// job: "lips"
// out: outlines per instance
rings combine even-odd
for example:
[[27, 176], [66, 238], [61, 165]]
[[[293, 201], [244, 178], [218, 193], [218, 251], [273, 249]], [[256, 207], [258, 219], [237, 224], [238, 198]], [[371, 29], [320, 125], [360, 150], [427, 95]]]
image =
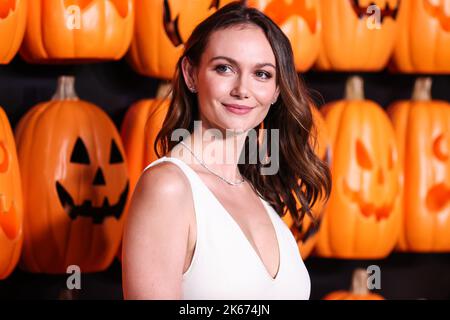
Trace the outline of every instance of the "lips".
[[254, 107], [246, 106], [247, 105], [229, 104], [223, 104], [227, 110], [235, 114], [239, 114], [240, 115], [249, 113]]

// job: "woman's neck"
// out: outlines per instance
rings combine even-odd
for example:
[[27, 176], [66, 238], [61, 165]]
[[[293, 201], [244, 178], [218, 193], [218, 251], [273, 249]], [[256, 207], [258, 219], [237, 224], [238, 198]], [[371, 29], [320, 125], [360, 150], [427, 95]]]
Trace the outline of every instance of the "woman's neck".
[[[230, 129], [223, 132], [217, 129], [205, 129], [202, 127], [196, 127], [192, 134], [188, 135], [183, 141], [186, 146], [190, 149], [189, 151], [184, 148], [180, 148], [178, 152], [184, 152], [181, 156], [184, 160], [196, 165], [200, 164], [198, 160], [202, 161], [210, 169], [224, 178], [230, 181], [237, 181], [243, 178], [239, 172], [238, 165], [247, 134], [246, 132], [241, 132], [235, 135]], [[191, 151], [195, 157], [189, 152]]]

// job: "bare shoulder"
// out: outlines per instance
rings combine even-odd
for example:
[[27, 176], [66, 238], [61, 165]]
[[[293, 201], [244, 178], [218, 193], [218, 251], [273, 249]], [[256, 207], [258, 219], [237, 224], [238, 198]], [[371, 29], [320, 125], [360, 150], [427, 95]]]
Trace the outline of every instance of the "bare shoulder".
[[175, 194], [184, 195], [190, 190], [190, 185], [188, 179], [179, 167], [173, 163], [166, 161], [168, 162], [162, 162], [149, 168], [144, 171], [139, 179], [136, 189], [139, 185], [140, 189], [147, 188], [157, 193], [162, 196], [166, 195], [170, 196]]
[[193, 203], [190, 188], [189, 180], [177, 165], [169, 162], [163, 162], [149, 168], [142, 173], [138, 181], [131, 199], [123, 239], [123, 275], [124, 297], [135, 299], [176, 299], [180, 297], [182, 277], [189, 235], [190, 217], [193, 211]]

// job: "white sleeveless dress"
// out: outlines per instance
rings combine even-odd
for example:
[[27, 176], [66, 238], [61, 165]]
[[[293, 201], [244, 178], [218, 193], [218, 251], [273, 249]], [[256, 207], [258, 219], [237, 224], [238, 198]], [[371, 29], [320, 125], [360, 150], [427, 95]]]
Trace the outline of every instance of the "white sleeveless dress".
[[305, 300], [310, 298], [310, 277], [299, 252], [297, 244], [290, 230], [276, 212], [264, 199], [260, 198], [270, 218], [275, 229], [279, 247], [280, 261], [278, 272], [275, 278], [270, 275], [259, 256], [235, 220], [227, 211], [194, 170], [183, 161], [177, 158], [164, 156], [148, 165], [143, 171], [163, 161], [170, 161], [179, 167], [187, 177], [190, 182], [195, 210], [197, 235], [196, 244], [191, 264], [188, 269], [183, 275], [182, 286], [182, 299], [189, 300], [279, 300]]

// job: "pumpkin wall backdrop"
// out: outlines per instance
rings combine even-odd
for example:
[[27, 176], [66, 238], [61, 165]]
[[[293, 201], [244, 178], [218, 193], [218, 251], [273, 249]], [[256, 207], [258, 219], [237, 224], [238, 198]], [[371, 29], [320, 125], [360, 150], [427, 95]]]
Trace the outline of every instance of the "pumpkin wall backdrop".
[[[152, 144], [165, 118], [170, 97], [170, 79], [183, 46], [196, 24], [232, 0], [2, 0], [0, 4], [0, 194], [0, 298], [91, 299], [122, 299], [120, 244], [128, 201], [142, 169], [156, 158]], [[450, 299], [450, 278], [446, 277], [450, 268], [450, 122], [450, 47], [449, 0], [247, 0], [247, 4], [263, 11], [277, 23], [291, 41], [297, 71], [310, 90], [318, 132], [316, 153], [330, 164], [333, 177], [333, 192], [327, 205], [317, 204], [314, 208], [318, 224], [308, 219], [298, 227], [287, 214], [284, 220], [293, 233], [311, 278], [311, 299]], [[71, 265], [81, 266], [82, 290], [67, 290], [67, 268]], [[381, 271], [381, 289], [364, 290], [369, 265], [378, 266]]]

